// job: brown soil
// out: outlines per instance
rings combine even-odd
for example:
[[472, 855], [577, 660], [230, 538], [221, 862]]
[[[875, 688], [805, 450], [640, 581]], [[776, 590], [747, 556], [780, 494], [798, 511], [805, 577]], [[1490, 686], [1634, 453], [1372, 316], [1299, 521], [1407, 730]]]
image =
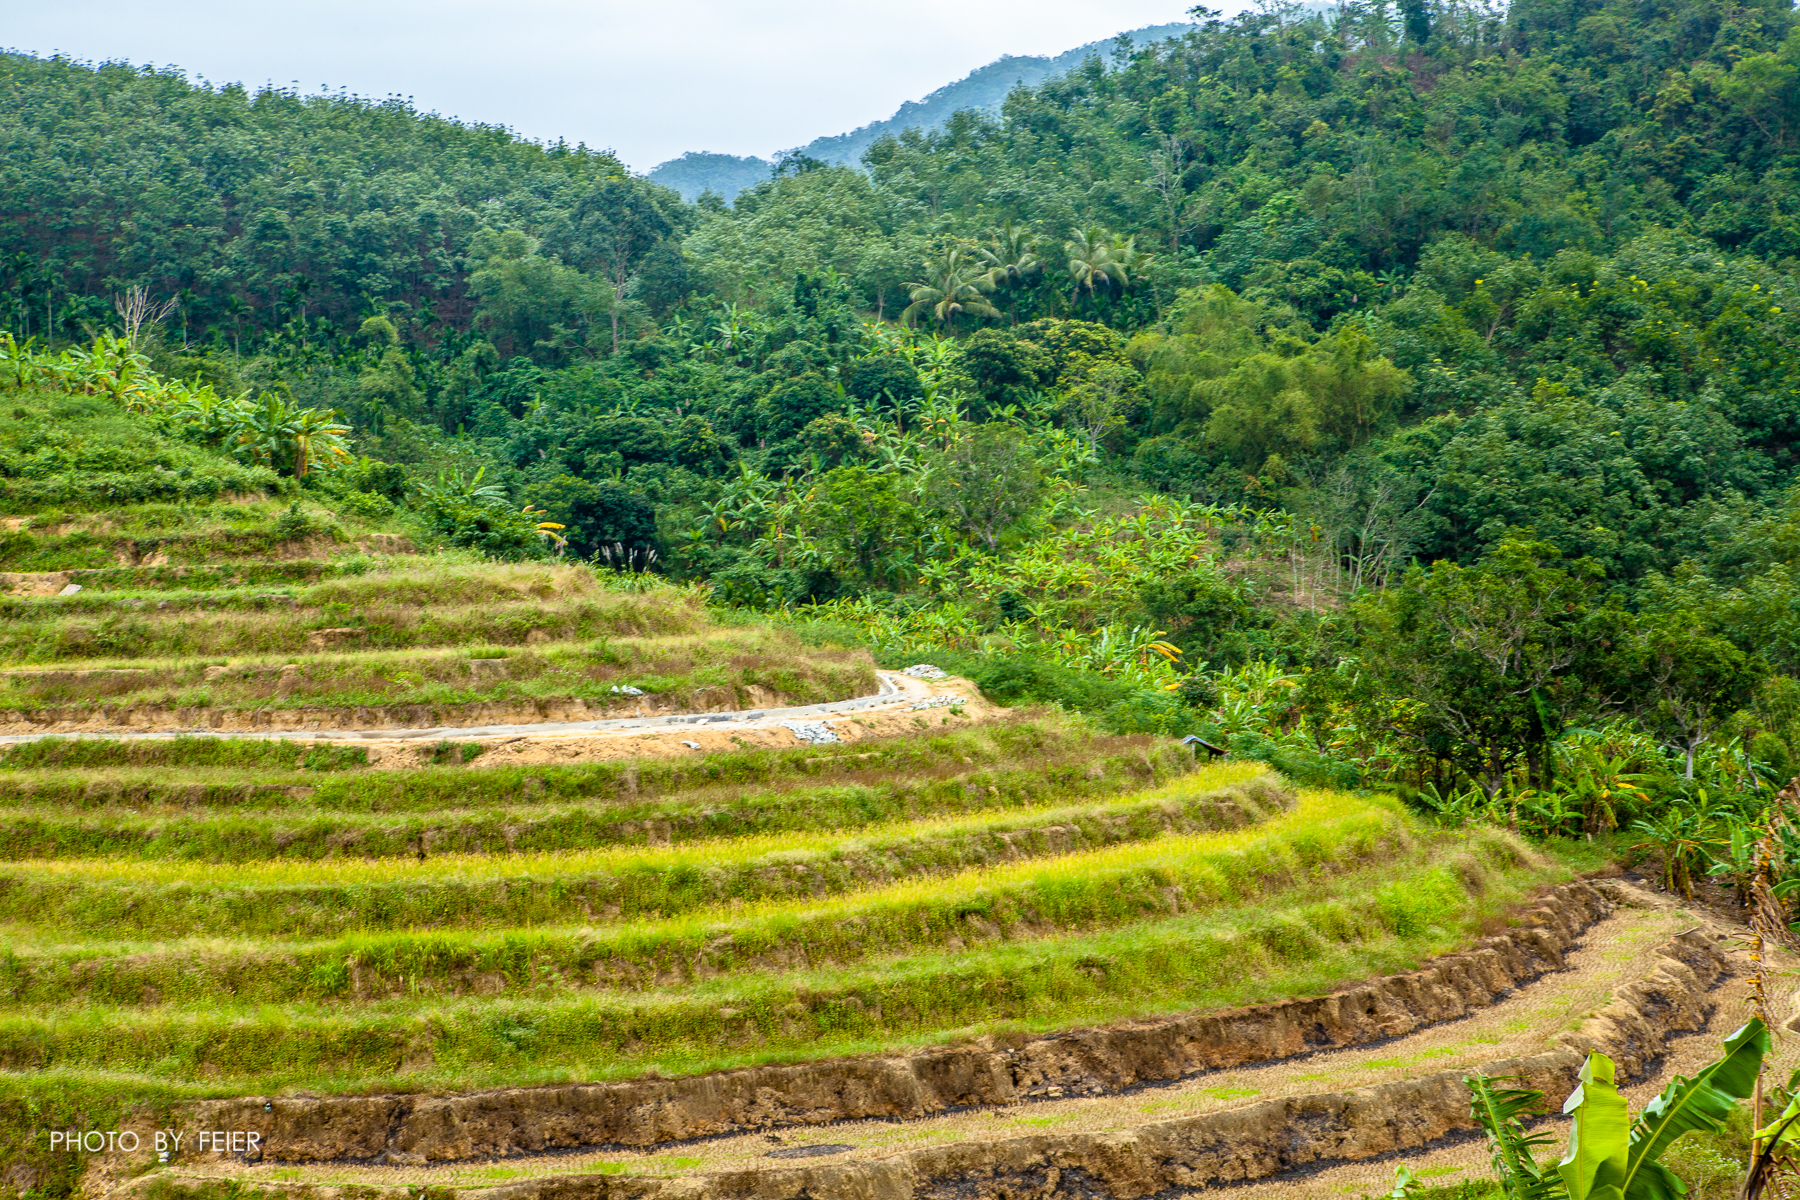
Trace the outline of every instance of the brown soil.
[[0, 594], [27, 597], [39, 597], [56, 596], [72, 581], [72, 571], [54, 572], [0, 572]]
[[[842, 744], [984, 723], [1010, 711], [986, 701], [972, 682], [953, 678], [928, 683], [893, 672], [882, 672], [899, 690], [892, 701], [845, 715], [801, 718], [770, 716], [757, 720], [592, 732], [541, 732], [477, 738], [448, 729], [443, 736], [455, 741], [478, 741], [485, 747], [482, 765], [535, 765], [650, 757], [666, 757], [754, 748], [788, 750], [805, 743], [784, 723], [826, 723]], [[405, 769], [432, 765], [432, 746], [416, 740], [347, 739], [342, 743], [367, 746], [370, 764], [386, 769]], [[914, 710], [911, 706], [936, 695], [956, 695], [957, 705]], [[747, 712], [760, 705], [742, 705]]]
[[[589, 733], [513, 735], [484, 742], [483, 765], [531, 765], [647, 757], [665, 757], [753, 748], [788, 750], [804, 743], [796, 733], [779, 722], [795, 719], [772, 717], [754, 721]], [[1009, 711], [983, 699], [975, 684], [956, 678], [926, 684], [889, 673], [889, 678], [901, 687], [901, 693], [893, 702], [847, 715], [796, 719], [806, 723], [825, 722], [842, 744], [963, 727], [997, 718]], [[370, 747], [370, 764], [386, 767], [431, 766], [431, 748], [414, 743], [357, 742]], [[930, 695], [958, 695], [959, 704], [916, 711], [911, 706]]]

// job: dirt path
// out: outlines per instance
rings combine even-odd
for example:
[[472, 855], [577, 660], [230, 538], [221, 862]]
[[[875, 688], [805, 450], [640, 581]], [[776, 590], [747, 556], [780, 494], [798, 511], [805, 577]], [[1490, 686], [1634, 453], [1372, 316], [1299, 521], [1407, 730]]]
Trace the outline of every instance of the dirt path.
[[591, 721], [395, 729], [315, 729], [276, 731], [172, 730], [17, 734], [0, 736], [0, 745], [57, 737], [132, 740], [188, 736], [330, 742], [366, 746], [371, 764], [394, 768], [429, 763], [432, 745], [445, 740], [484, 743], [483, 765], [548, 763], [681, 754], [749, 748], [791, 748], [800, 744], [833, 744], [977, 723], [1003, 711], [984, 700], [973, 683], [954, 677], [926, 681], [895, 671], [877, 671], [880, 688], [876, 694], [827, 703], [791, 707], [622, 718]]
[[[275, 1165], [195, 1167], [195, 1173], [273, 1184], [291, 1182], [397, 1189], [417, 1187], [479, 1189], [530, 1183], [534, 1179], [602, 1174], [688, 1177], [802, 1165], [791, 1158], [850, 1165], [929, 1147], [1053, 1133], [1128, 1136], [1133, 1126], [1249, 1106], [1267, 1100], [1353, 1089], [1541, 1053], [1554, 1047], [1553, 1038], [1605, 1006], [1618, 986], [1640, 979], [1655, 947], [1706, 922], [1649, 893], [1641, 893], [1642, 907], [1624, 906], [1589, 930], [1563, 970], [1543, 976], [1490, 1008], [1377, 1045], [1317, 1053], [1104, 1096], [1061, 1099], [957, 1112], [914, 1121], [853, 1120], [820, 1128], [662, 1144], [642, 1152], [618, 1148], [511, 1158], [500, 1162], [462, 1162], [436, 1167], [326, 1165], [298, 1168]], [[1730, 976], [1712, 997], [1719, 1003], [1708, 1031], [1672, 1041], [1656, 1078], [1636, 1083], [1630, 1090], [1638, 1104], [1661, 1087], [1672, 1070], [1688, 1071], [1717, 1053], [1719, 1038], [1742, 1020], [1746, 957], [1733, 951]], [[1373, 1161], [1272, 1178], [1228, 1190], [1254, 1195], [1342, 1197], [1387, 1191], [1393, 1162]], [[1478, 1177], [1487, 1167], [1481, 1143], [1460, 1138], [1448, 1146], [1398, 1156], [1438, 1182]], [[1779, 1020], [1791, 1011], [1796, 983], [1783, 977], [1776, 1001]], [[1800, 1053], [1800, 1039], [1790, 1036], [1778, 1052], [1782, 1072]]]
[[[1383, 1196], [1392, 1187], [1395, 1165], [1404, 1162], [1431, 1187], [1493, 1178], [1486, 1141], [1472, 1135], [1427, 1152], [1411, 1152], [1272, 1179], [1231, 1189], [1243, 1196], [1274, 1197], [1295, 1200], [1342, 1200], [1346, 1197]], [[1690, 1075], [1719, 1056], [1721, 1040], [1751, 1016], [1748, 954], [1735, 944], [1728, 958], [1732, 972], [1711, 995], [1717, 1006], [1707, 1030], [1670, 1037], [1655, 1073], [1621, 1088], [1636, 1113], [1678, 1074]], [[1768, 994], [1771, 1021], [1776, 1025], [1776, 1041], [1767, 1076], [1773, 1080], [1784, 1079], [1800, 1062], [1800, 955], [1774, 949], [1769, 956], [1775, 977]], [[1748, 933], [1744, 928], [1712, 920], [1681, 906], [1667, 896], [1638, 889], [1648, 917], [1685, 930], [1698, 925], [1723, 934], [1736, 943]], [[1557, 1148], [1551, 1159], [1561, 1152], [1561, 1122], [1556, 1123]], [[1582, 953], [1591, 953], [1597, 930]], [[1609, 953], [1626, 953], [1621, 944]], [[1558, 1108], [1563, 1096], [1550, 1097]]]

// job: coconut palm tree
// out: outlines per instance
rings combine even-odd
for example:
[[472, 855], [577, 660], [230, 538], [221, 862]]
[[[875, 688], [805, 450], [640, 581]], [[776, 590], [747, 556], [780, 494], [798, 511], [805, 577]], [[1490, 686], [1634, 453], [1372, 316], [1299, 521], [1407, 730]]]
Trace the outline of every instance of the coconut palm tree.
[[[1043, 264], [1037, 252], [1033, 235], [1010, 220], [992, 234], [992, 244], [977, 251], [992, 285], [1010, 290], [1042, 272]], [[1009, 306], [1009, 319], [1013, 316]]]
[[1130, 273], [1139, 260], [1134, 237], [1120, 242], [1096, 225], [1075, 231], [1074, 238], [1065, 244], [1064, 250], [1068, 257], [1068, 269], [1073, 281], [1071, 304], [1075, 302], [1084, 288], [1092, 299], [1101, 287], [1116, 286], [1122, 290], [1130, 285]]
[[934, 262], [924, 263], [928, 277], [923, 281], [906, 283], [911, 303], [901, 316], [903, 322], [912, 323], [923, 312], [953, 328], [957, 314], [998, 318], [1001, 314], [984, 297], [995, 286], [988, 273], [978, 270], [961, 247], [950, 247]]

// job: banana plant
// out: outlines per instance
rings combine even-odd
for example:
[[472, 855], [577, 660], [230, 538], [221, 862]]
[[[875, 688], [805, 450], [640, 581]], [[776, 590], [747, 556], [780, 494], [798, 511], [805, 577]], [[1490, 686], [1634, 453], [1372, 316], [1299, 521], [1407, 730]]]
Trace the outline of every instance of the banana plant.
[[1628, 747], [1623, 753], [1611, 746], [1616, 730], [1610, 729], [1600, 731], [1570, 730], [1557, 746], [1557, 778], [1562, 789], [1568, 792], [1583, 815], [1583, 830], [1590, 833], [1602, 833], [1618, 827], [1618, 808], [1625, 803], [1643, 807], [1651, 802], [1643, 787], [1650, 777], [1648, 772], [1630, 770], [1634, 755], [1631, 750], [1643, 751], [1643, 747]]
[[1567, 793], [1557, 788], [1544, 789], [1525, 789], [1518, 792], [1513, 798], [1527, 831], [1545, 836], [1568, 836], [1571, 831], [1567, 828], [1571, 823], [1579, 825], [1583, 814]]
[[1800, 1173], [1800, 1070], [1796, 1070], [1784, 1089], [1777, 1090], [1776, 1101], [1784, 1092], [1789, 1098], [1785, 1106], [1766, 1126], [1752, 1132], [1752, 1161], [1742, 1192], [1744, 1200], [1756, 1200], [1772, 1190], [1782, 1194], [1775, 1184], [1784, 1176], [1790, 1178]]
[[1715, 1132], [1721, 1129], [1737, 1104], [1753, 1094], [1762, 1063], [1771, 1046], [1771, 1036], [1761, 1020], [1755, 1017], [1724, 1041], [1724, 1055], [1691, 1078], [1676, 1076], [1665, 1090], [1648, 1104], [1631, 1127], [1622, 1192], [1628, 1200], [1674, 1200], [1685, 1192], [1685, 1186], [1659, 1159], [1677, 1139], [1689, 1132]]
[[1546, 1133], [1527, 1133], [1522, 1118], [1542, 1111], [1544, 1099], [1542, 1093], [1525, 1089], [1496, 1087], [1507, 1080], [1476, 1076], [1464, 1080], [1471, 1092], [1471, 1110], [1474, 1118], [1487, 1134], [1493, 1167], [1509, 1200], [1550, 1200], [1564, 1195], [1561, 1180], [1553, 1173], [1545, 1171], [1536, 1161], [1535, 1152], [1538, 1147], [1549, 1145], [1553, 1139]]
[[1726, 822], [1725, 837], [1714, 842], [1710, 848], [1711, 864], [1707, 871], [1708, 875], [1728, 881], [1732, 885], [1739, 908], [1748, 908], [1751, 902], [1752, 881], [1757, 867], [1756, 848], [1760, 833], [1759, 826], [1735, 819]]
[[1635, 852], [1650, 850], [1659, 853], [1663, 862], [1665, 887], [1669, 891], [1691, 899], [1693, 872], [1706, 862], [1709, 839], [1700, 815], [1674, 804], [1654, 819], [1634, 821], [1631, 830], [1647, 837], [1630, 848]]
[[1450, 829], [1461, 829], [1491, 813], [1492, 803], [1478, 787], [1457, 788], [1453, 786], [1441, 789], [1431, 781], [1421, 786], [1416, 795], [1417, 800], [1436, 814], [1440, 823]]
[[[1466, 1080], [1472, 1094], [1472, 1114], [1489, 1138], [1494, 1166], [1508, 1200], [1680, 1200], [1686, 1185], [1659, 1159], [1683, 1134], [1720, 1131], [1736, 1105], [1751, 1095], [1772, 1040], [1761, 1019], [1753, 1018], [1724, 1041], [1724, 1055], [1692, 1077], [1678, 1076], [1633, 1120], [1615, 1081], [1615, 1067], [1610, 1057], [1591, 1052], [1562, 1111], [1572, 1118], [1567, 1150], [1552, 1172], [1537, 1163], [1533, 1150], [1552, 1141], [1548, 1134], [1527, 1134], [1521, 1118], [1543, 1109], [1542, 1093], [1494, 1086], [1505, 1081], [1477, 1077]], [[1781, 1146], [1794, 1122], [1778, 1121], [1756, 1135], [1769, 1147]]]

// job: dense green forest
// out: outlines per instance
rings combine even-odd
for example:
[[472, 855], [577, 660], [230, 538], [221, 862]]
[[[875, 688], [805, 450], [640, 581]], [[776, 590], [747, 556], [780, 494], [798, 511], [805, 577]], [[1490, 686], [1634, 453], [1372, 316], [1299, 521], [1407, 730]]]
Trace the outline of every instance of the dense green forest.
[[[1054, 698], [1122, 727], [1227, 737], [1301, 775], [1391, 782], [1442, 806], [1502, 804], [1545, 830], [1592, 831], [1633, 819], [1686, 821], [1719, 796], [1749, 796], [1800, 766], [1800, 632], [1789, 579], [1800, 556], [1799, 398], [1800, 32], [1788, 6], [1703, 0], [1520, 0], [1507, 10], [1409, 0], [1330, 9], [1270, 6], [1226, 20], [1199, 8], [1190, 32], [1010, 93], [998, 117], [962, 111], [937, 131], [880, 139], [855, 170], [793, 155], [734, 201], [685, 202], [588, 147], [545, 146], [376, 101], [192, 85], [176, 72], [0, 55], [0, 323], [18, 338], [14, 370], [51, 371], [52, 354], [119, 331], [127, 288], [143, 288], [125, 356], [181, 386], [164, 419], [213, 446], [256, 446], [247, 457], [329, 508], [410, 514], [422, 535], [504, 556], [573, 555], [706, 583], [716, 604], [758, 607], [967, 670], [1000, 698]], [[46, 429], [0, 459], [44, 511], [92, 464]], [[290, 428], [349, 445], [308, 470]]]

